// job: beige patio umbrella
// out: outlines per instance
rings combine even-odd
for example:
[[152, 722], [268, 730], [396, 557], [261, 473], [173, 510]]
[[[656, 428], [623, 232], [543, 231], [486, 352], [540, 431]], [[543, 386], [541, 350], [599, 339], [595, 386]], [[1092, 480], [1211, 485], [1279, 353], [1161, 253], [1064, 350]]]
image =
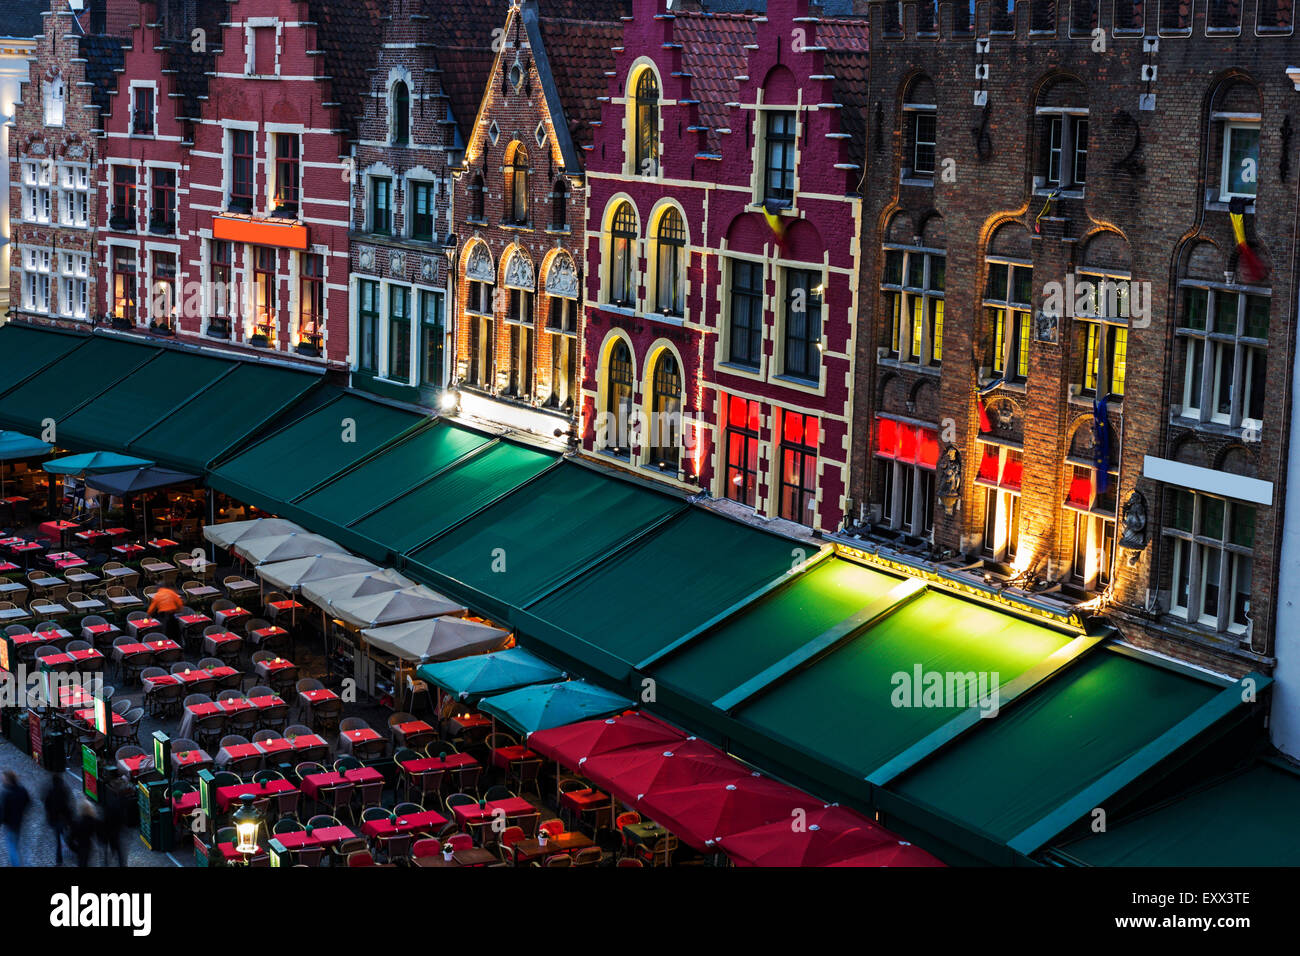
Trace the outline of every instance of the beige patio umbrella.
[[302, 598], [329, 612], [331, 601], [382, 593], [416, 586], [416, 582], [392, 569], [384, 569], [373, 572], [347, 574], [342, 576], [303, 583], [301, 590]]
[[217, 524], [210, 524], [204, 527], [203, 532], [205, 539], [220, 548], [228, 548], [236, 542], [261, 537], [271, 537], [304, 532], [302, 527], [291, 521], [279, 518], [259, 518], [247, 520], [226, 522]]
[[256, 573], [267, 584], [280, 590], [295, 591], [307, 583], [331, 579], [346, 575], [378, 572], [381, 568], [366, 559], [346, 553], [313, 554], [312, 555], [291, 560], [262, 564], [256, 568]]
[[232, 549], [234, 553], [252, 565], [283, 561], [316, 555], [346, 553], [342, 547], [327, 538], [304, 532], [275, 537], [267, 537], [238, 541]]
[[418, 586], [410, 588], [331, 602], [330, 609], [335, 616], [358, 629], [371, 628], [449, 614], [463, 614], [467, 608], [426, 587]]
[[405, 661], [426, 662], [444, 661], [504, 649], [510, 635], [509, 631], [457, 617], [443, 616], [362, 630], [362, 634], [372, 647]]

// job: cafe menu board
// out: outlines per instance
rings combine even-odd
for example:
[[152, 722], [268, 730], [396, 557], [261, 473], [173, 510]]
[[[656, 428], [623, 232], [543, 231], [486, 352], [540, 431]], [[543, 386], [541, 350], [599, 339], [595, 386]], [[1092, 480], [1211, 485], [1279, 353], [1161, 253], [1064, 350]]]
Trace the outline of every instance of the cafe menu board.
[[163, 731], [155, 731], [153, 735], [154, 768], [170, 777], [170, 739]]
[[97, 732], [103, 735], [108, 736], [110, 732], [110, 714], [108, 700], [97, 697], [94, 700], [94, 711], [95, 727]]
[[9, 646], [9, 640], [5, 637], [0, 637], [0, 670], [6, 671], [10, 671]]
[[86, 744], [82, 746], [83, 789], [86, 796], [93, 801], [98, 802], [99, 798], [98, 758], [94, 750]]
[[29, 739], [33, 758], [38, 765], [43, 765], [43, 738], [41, 717], [35, 709], [28, 709], [28, 721]]

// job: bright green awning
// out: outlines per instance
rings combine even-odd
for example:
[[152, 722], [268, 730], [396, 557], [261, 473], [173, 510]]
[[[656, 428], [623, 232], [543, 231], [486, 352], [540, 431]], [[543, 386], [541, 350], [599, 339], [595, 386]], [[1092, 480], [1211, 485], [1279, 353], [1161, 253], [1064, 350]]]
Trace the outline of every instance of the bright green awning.
[[218, 489], [257, 504], [291, 502], [363, 458], [425, 419], [416, 413], [395, 408], [351, 394], [343, 394], [282, 428], [268, 435], [216, 469], [211, 484]]
[[182, 352], [167, 350], [161, 351], [147, 364], [128, 375], [59, 425], [59, 438], [84, 445], [124, 448], [137, 436], [173, 413], [177, 406], [234, 368], [234, 362]]
[[82, 404], [92, 399], [159, 353], [158, 349], [100, 336], [86, 338], [82, 344], [24, 383], [4, 393], [0, 400], [0, 418], [22, 429], [39, 434], [45, 418], [61, 422]]
[[633, 665], [734, 605], [738, 601], [788, 572], [794, 563], [796, 546], [790, 541], [693, 507], [529, 609], [532, 613]]
[[778, 591], [754, 604], [648, 669], [657, 679], [703, 701], [712, 701], [763, 671], [816, 636], [868, 606], [897, 584], [899, 579], [839, 558], [829, 558], [814, 566]]
[[1300, 806], [1300, 773], [1269, 763], [1260, 763], [1241, 773], [1219, 780], [1137, 815], [1110, 820], [1107, 830], [1059, 847], [1057, 853], [1067, 860], [1093, 866], [1300, 866], [1300, 825], [1296, 824]]
[[891, 784], [890, 788], [1004, 844], [1048, 815], [1061, 804], [1214, 698], [1222, 688], [1109, 650], [1101, 650], [1087, 656], [993, 719], [985, 720], [950, 747]]
[[131, 452], [191, 469], [204, 469], [302, 397], [321, 380], [315, 375], [273, 366], [242, 363], [233, 372], [218, 379], [202, 391], [175, 403], [174, 411], [130, 444]]
[[581, 680], [550, 684], [529, 686], [480, 700], [478, 709], [522, 733], [527, 734], [584, 720], [601, 717], [628, 709], [634, 706], [632, 701]]
[[625, 539], [687, 506], [683, 501], [566, 462], [411, 555], [412, 562], [429, 568], [475, 590], [517, 607], [526, 605], [615, 549]]
[[385, 544], [394, 554], [402, 554], [431, 539], [554, 464], [556, 456], [509, 442], [497, 442], [483, 448], [469, 459], [445, 471], [431, 480], [419, 485], [395, 501], [354, 524], [352, 530], [365, 537]]
[[297, 503], [304, 511], [339, 526], [345, 526], [402, 494], [406, 490], [446, 467], [463, 456], [491, 441], [489, 437], [443, 422], [436, 422], [334, 480]]
[[966, 709], [958, 706], [894, 706], [895, 675], [913, 676], [918, 665], [924, 673], [982, 673], [1004, 684], [1061, 648], [1070, 639], [1060, 633], [962, 599], [933, 591], [923, 594], [764, 693], [741, 705], [737, 714], [742, 723], [824, 762], [836, 763], [862, 778]]
[[0, 327], [0, 389], [10, 388], [69, 352], [87, 340], [84, 336], [57, 333], [52, 330], [35, 328], [10, 322]]

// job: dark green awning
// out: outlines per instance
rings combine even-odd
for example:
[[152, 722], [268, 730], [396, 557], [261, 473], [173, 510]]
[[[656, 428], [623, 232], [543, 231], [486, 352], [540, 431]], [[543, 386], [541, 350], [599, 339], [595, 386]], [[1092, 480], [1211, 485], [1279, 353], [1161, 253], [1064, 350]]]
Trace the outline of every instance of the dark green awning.
[[173, 413], [177, 406], [235, 368], [235, 363], [185, 352], [167, 350], [160, 351], [146, 364], [130, 373], [60, 424], [59, 437], [79, 444], [127, 448], [132, 440]]
[[862, 778], [966, 709], [954, 696], [950, 706], [914, 706], [895, 705], [894, 694], [903, 679], [914, 682], [915, 673], [973, 674], [1006, 683], [1043, 660], [1070, 641], [1064, 634], [937, 591], [928, 591], [771, 688], [741, 704], [735, 713], [741, 723], [774, 739], [781, 739], [817, 760], [844, 768]]
[[766, 669], [829, 628], [871, 604], [897, 583], [900, 579], [833, 556], [812, 567], [783, 587], [646, 669], [659, 680], [703, 701], [712, 701]]
[[386, 449], [380, 454], [350, 470], [298, 502], [301, 509], [335, 525], [344, 526], [397, 498], [404, 491], [432, 476], [467, 454], [492, 441], [487, 436], [438, 421]]
[[682, 500], [604, 475], [567, 461], [410, 555], [412, 562], [515, 607], [523, 607], [610, 553], [624, 540], [687, 506]]
[[633, 665], [715, 616], [756, 590], [788, 572], [796, 561], [794, 542], [693, 507], [548, 597], [529, 607], [530, 612]]
[[85, 338], [80, 345], [22, 384], [4, 393], [0, 400], [0, 418], [20, 429], [40, 435], [43, 420], [51, 419], [61, 423], [83, 404], [88, 402], [158, 354], [158, 349], [102, 336]]
[[1300, 825], [1296, 822], [1300, 807], [1300, 772], [1266, 761], [1224, 779], [1217, 780], [1142, 813], [1110, 821], [1107, 830], [1061, 846], [1052, 852], [1064, 861], [1094, 866], [1300, 866]]
[[321, 381], [316, 375], [275, 366], [241, 363], [230, 373], [218, 378], [196, 394], [176, 403], [173, 412], [130, 444], [130, 452], [191, 469], [203, 470], [297, 401]]
[[343, 394], [268, 435], [214, 470], [212, 486], [263, 507], [284, 511], [280, 504], [294, 501], [426, 419], [420, 415], [349, 394]]
[[484, 446], [471, 457], [449, 468], [430, 480], [415, 486], [408, 493], [353, 524], [351, 530], [364, 537], [384, 544], [393, 554], [403, 554], [440, 534], [553, 465], [557, 456], [501, 440]]
[[45, 329], [39, 329], [10, 322], [0, 327], [0, 389], [12, 388], [26, 378], [42, 369], [86, 341], [86, 337], [68, 333], [60, 333]]
[[[888, 788], [1000, 843], [1008, 843], [1088, 786], [1215, 698], [1222, 687], [1103, 648], [1082, 659], [992, 719], [983, 721], [949, 748], [890, 784]], [[1066, 819], [1058, 830], [1074, 821]]]

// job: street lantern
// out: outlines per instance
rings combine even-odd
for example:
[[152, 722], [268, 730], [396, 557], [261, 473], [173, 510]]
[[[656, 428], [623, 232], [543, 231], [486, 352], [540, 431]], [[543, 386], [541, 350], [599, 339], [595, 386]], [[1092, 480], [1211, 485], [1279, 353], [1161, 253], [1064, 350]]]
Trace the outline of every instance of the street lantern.
[[247, 859], [259, 852], [260, 848], [257, 841], [259, 831], [263, 821], [262, 813], [254, 804], [254, 795], [245, 793], [241, 798], [241, 805], [232, 816], [232, 820], [235, 825], [237, 836], [236, 851]]

